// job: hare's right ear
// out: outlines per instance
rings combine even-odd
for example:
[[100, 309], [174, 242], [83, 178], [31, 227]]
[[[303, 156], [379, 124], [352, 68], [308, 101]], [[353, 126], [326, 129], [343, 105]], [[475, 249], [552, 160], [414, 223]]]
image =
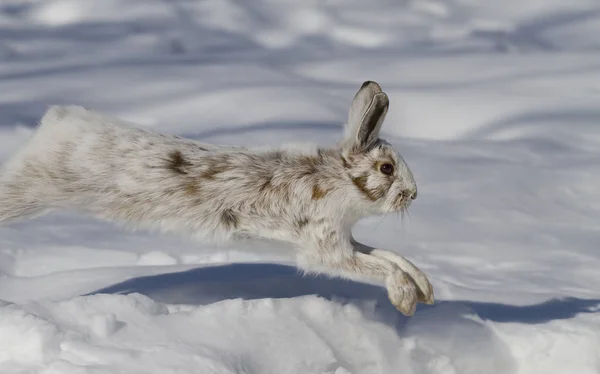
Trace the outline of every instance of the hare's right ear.
[[349, 113], [348, 124], [347, 122], [343, 144], [345, 150], [365, 148], [378, 139], [380, 129], [388, 110], [389, 104], [388, 96], [382, 91], [380, 86], [376, 82], [370, 81], [365, 81], [354, 97]]

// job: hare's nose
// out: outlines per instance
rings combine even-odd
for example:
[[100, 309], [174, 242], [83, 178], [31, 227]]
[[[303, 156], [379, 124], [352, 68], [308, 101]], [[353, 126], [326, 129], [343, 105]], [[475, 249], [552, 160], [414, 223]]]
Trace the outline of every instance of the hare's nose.
[[405, 198], [409, 198], [413, 200], [415, 200], [417, 196], [417, 192], [416, 189], [406, 189], [401, 192], [401, 195]]
[[408, 190], [403, 190], [400, 194], [401, 196], [405, 198], [409, 198], [413, 200], [415, 200], [417, 196], [417, 192], [416, 190], [412, 190], [406, 189]]

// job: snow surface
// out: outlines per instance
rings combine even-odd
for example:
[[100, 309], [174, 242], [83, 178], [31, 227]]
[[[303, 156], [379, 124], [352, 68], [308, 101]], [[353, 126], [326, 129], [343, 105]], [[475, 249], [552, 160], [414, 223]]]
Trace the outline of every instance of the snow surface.
[[404, 254], [428, 274], [436, 292], [437, 304], [419, 307], [414, 317], [404, 318], [388, 302], [383, 288], [321, 277], [300, 277], [290, 263], [290, 251], [276, 242], [252, 242], [222, 247], [143, 231], [130, 232], [92, 218], [60, 213], [0, 228], [0, 373], [278, 373], [446, 373], [600, 373], [600, 42], [600, 4], [595, 0], [326, 0], [162, 0], [2, 0], [0, 6], [0, 162], [24, 142], [49, 104], [79, 104], [159, 130], [217, 143], [277, 145], [284, 142], [336, 142], [353, 95], [364, 79], [379, 80], [392, 102], [383, 131], [411, 166], [419, 187], [419, 197], [404, 220], [391, 216], [362, 220], [355, 229], [356, 239]]

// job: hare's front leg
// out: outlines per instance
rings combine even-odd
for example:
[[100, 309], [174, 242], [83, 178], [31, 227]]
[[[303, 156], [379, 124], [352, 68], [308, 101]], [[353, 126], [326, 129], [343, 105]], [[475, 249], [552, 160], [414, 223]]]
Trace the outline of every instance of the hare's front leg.
[[405, 272], [393, 262], [386, 259], [354, 250], [350, 241], [339, 242], [331, 238], [316, 241], [316, 246], [303, 251], [299, 257], [298, 265], [309, 272], [314, 272], [356, 280], [367, 280], [385, 284], [388, 292], [388, 297], [392, 303], [399, 311], [408, 316], [412, 315], [415, 311], [418, 295], [417, 289], [410, 275]]
[[376, 249], [358, 242], [353, 239], [351, 239], [352, 244], [358, 251], [380, 258], [388, 260], [394, 263], [403, 271], [409, 275], [416, 284], [418, 288], [418, 301], [425, 303], [430, 305], [434, 303], [434, 296], [433, 287], [424, 273], [408, 260], [404, 257], [393, 252], [381, 249]]

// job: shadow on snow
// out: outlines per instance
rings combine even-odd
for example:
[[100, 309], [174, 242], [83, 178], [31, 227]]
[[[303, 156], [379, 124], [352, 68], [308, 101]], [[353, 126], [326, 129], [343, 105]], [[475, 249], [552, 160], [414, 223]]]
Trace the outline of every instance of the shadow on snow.
[[[228, 299], [288, 298], [309, 295], [316, 295], [330, 300], [358, 304], [371, 300], [376, 302], [376, 310], [382, 320], [389, 320], [392, 315], [402, 325], [403, 317], [391, 306], [384, 287], [347, 280], [316, 275], [303, 275], [295, 267], [275, 264], [253, 263], [240, 263], [224, 265], [202, 267], [187, 271], [134, 278], [93, 292], [118, 294], [139, 293], [146, 295], [160, 302], [179, 304], [194, 304], [203, 305]], [[456, 300], [447, 301], [439, 300], [432, 306], [420, 304], [417, 312], [437, 308], [443, 305], [453, 304], [462, 307], [466, 314], [474, 314], [482, 319], [498, 322], [513, 322], [534, 324], [563, 319], [571, 318], [580, 313], [594, 313], [600, 311], [600, 299], [563, 298], [549, 300], [538, 304], [528, 305], [513, 305], [497, 303]]]

